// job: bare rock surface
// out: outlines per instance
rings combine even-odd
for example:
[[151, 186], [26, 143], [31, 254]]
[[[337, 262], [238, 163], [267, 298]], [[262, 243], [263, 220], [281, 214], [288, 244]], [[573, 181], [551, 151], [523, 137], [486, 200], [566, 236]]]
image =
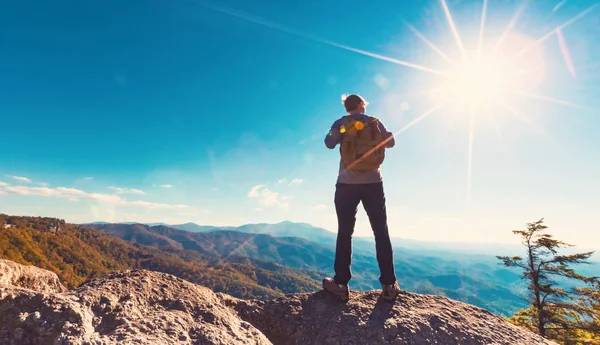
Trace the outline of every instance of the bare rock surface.
[[251, 323], [264, 333], [274, 344], [281, 345], [303, 344], [346, 345], [373, 344], [420, 345], [424, 344], [457, 345], [556, 345], [556, 344], [528, 331], [523, 330], [480, 308], [440, 296], [415, 294], [406, 292], [401, 293], [395, 302], [380, 300], [378, 292], [351, 293], [351, 300], [345, 304], [323, 290], [317, 293], [291, 295], [268, 301], [243, 301], [219, 293], [225, 304], [237, 310], [241, 318]]
[[272, 344], [263, 334], [246, 321], [241, 320], [231, 308], [226, 307], [212, 291], [167, 274], [141, 270], [136, 270], [112, 274], [86, 283], [73, 292], [47, 294], [11, 287], [0, 287], [0, 344], [181, 344], [244, 344], [267, 345]]
[[[506, 345], [510, 344], [549, 345], [553, 343], [510, 324], [480, 308], [439, 296], [402, 293], [396, 302], [385, 302], [379, 299], [377, 292], [352, 293], [350, 302], [344, 303], [324, 292], [288, 295], [271, 301], [245, 301], [212, 291], [167, 274], [143, 270], [133, 270], [110, 274], [84, 283], [76, 290], [63, 292], [64, 286], [48, 284], [50, 275], [38, 274], [40, 282], [30, 281], [26, 284], [3, 275], [0, 285], [0, 344], [14, 345], [41, 344], [107, 345], [120, 344], [211, 344], [256, 345], [321, 344], [328, 345], [381, 344]], [[9, 285], [3, 282], [18, 282], [22, 285]], [[18, 264], [13, 263], [2, 267], [12, 267]]]
[[63, 292], [67, 290], [61, 283], [57, 275], [50, 271], [33, 266], [27, 266], [16, 263], [12, 261], [0, 259], [0, 285], [9, 285], [16, 286], [40, 292]]

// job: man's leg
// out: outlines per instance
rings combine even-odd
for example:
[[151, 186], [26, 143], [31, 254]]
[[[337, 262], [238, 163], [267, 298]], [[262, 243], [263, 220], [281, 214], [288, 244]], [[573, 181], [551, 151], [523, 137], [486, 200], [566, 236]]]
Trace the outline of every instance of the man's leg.
[[377, 258], [381, 274], [379, 280], [382, 285], [393, 285], [396, 281], [393, 259], [393, 252], [387, 224], [387, 218], [384, 192], [382, 183], [363, 184], [364, 191], [362, 200], [364, 208], [367, 214], [375, 237]]
[[334, 262], [335, 275], [334, 279], [337, 284], [347, 284], [351, 277], [352, 237], [356, 220], [357, 207], [360, 201], [360, 196], [356, 185], [348, 184], [337, 184], [334, 199], [338, 222], [338, 230], [336, 247], [335, 264]]

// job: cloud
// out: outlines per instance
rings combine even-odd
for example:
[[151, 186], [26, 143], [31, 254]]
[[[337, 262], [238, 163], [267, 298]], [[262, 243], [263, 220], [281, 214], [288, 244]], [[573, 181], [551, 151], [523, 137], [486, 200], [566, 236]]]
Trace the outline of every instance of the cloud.
[[164, 184], [159, 186], [162, 188], [170, 188], [174, 187], [170, 184]]
[[31, 196], [52, 197], [65, 198], [71, 201], [75, 201], [84, 199], [96, 201], [109, 204], [125, 206], [141, 207], [151, 209], [186, 209], [190, 207], [186, 205], [158, 203], [145, 201], [131, 201], [124, 199], [118, 195], [95, 193], [90, 193], [74, 188], [60, 187], [56, 188], [40, 187], [14, 186], [5, 184], [0, 184], [0, 194], [7, 194], [25, 196]]
[[257, 185], [253, 187], [252, 187], [248, 193], [247, 196], [250, 198], [256, 198], [260, 196], [259, 190], [266, 187], [265, 185]]
[[85, 177], [84, 180], [91, 181], [89, 180], [93, 180], [93, 177]]
[[288, 205], [285, 200], [290, 199], [286, 196], [282, 196], [278, 193], [274, 192], [269, 189], [264, 185], [256, 185], [250, 189], [247, 195], [249, 198], [253, 198], [258, 199], [259, 204], [266, 207], [270, 206], [274, 206], [287, 207]]
[[314, 206], [313, 209], [321, 211], [329, 210], [329, 206], [323, 204], [319, 204], [319, 205]]
[[4, 182], [0, 181], [0, 187], [3, 186], [7, 186], [8, 184]]
[[32, 181], [32, 180], [26, 177], [18, 176], [8, 176], [7, 174], [7, 177], [9, 177], [20, 182], [25, 183], [31, 183]]
[[160, 203], [156, 203], [144, 201], [124, 201], [120, 204], [131, 206], [136, 206], [153, 209], [183, 209], [188, 208], [190, 207], [186, 205], [176, 204], [176, 205]]
[[110, 186], [108, 188], [113, 190], [118, 194], [130, 194], [145, 195], [146, 193], [138, 189], [128, 188], [122, 188]]
[[292, 179], [294, 180], [289, 181], [285, 178], [281, 178], [283, 179], [278, 180], [278, 184], [289, 185], [291, 186], [296, 185], [302, 184], [304, 182], [303, 179], [297, 178]]
[[42, 183], [44, 182], [38, 184], [42, 187], [47, 187], [50, 185], [47, 183]]

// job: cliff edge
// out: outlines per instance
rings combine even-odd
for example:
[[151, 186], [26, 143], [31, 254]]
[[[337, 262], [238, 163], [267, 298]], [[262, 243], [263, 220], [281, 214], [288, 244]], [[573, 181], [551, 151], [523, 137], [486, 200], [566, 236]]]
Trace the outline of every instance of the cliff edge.
[[[295, 294], [268, 301], [245, 301], [212, 291], [167, 274], [143, 270], [119, 272], [88, 281], [75, 290], [66, 291], [51, 278], [54, 273], [34, 267], [20, 265], [2, 260], [0, 272], [0, 344], [235, 344], [277, 345], [290, 344], [461, 344], [507, 344], [555, 344], [532, 333], [517, 327], [482, 309], [440, 296], [422, 295], [403, 292], [394, 303], [379, 300], [377, 292], [352, 293], [350, 302], [343, 303], [323, 291], [309, 294]], [[28, 279], [15, 279], [16, 272], [27, 272]]]

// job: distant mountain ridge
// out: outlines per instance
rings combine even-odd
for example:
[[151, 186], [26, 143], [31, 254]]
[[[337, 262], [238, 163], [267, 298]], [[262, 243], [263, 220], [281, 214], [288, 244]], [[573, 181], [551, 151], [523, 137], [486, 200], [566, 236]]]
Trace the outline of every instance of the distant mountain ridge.
[[[296, 237], [278, 237], [254, 232], [264, 229], [277, 234], [289, 234], [294, 223], [284, 223], [280, 225], [275, 224], [243, 227], [246, 232], [230, 230], [217, 230], [206, 232], [191, 232], [161, 225], [153, 227], [141, 224], [100, 224], [92, 227], [107, 234], [140, 244], [197, 251], [202, 255], [217, 258], [227, 263], [232, 255], [272, 262], [296, 269], [317, 272], [332, 273], [335, 254], [334, 241], [319, 243]], [[511, 285], [520, 281], [520, 277], [515, 273], [491, 264], [472, 265], [467, 261], [460, 261], [453, 257], [443, 258], [401, 250], [396, 253], [395, 264], [398, 278], [402, 287], [410, 291], [421, 293], [441, 294], [485, 308], [496, 313], [508, 315], [523, 305], [522, 299], [511, 289]], [[381, 288], [378, 279], [379, 271], [377, 262], [374, 254], [354, 251], [352, 264], [353, 278], [350, 284], [352, 289], [364, 291]], [[279, 225], [284, 229], [276, 229]]]
[[[308, 223], [285, 221], [275, 223], [252, 223], [239, 226], [223, 226], [201, 225], [191, 222], [180, 224], [124, 222], [110, 224], [143, 224], [151, 226], [161, 225], [176, 229], [194, 232], [207, 232], [225, 230], [230, 230], [242, 232], [268, 234], [275, 237], [297, 237], [325, 245], [335, 245], [337, 233], [320, 227], [316, 227]], [[492, 257], [496, 255], [519, 255], [523, 254], [521, 244], [500, 244], [424, 241], [395, 237], [391, 237], [392, 245], [403, 250], [416, 251], [424, 251], [435, 255], [450, 256], [460, 253], [460, 255], [471, 255]], [[375, 252], [374, 236], [353, 236], [353, 248], [364, 254]], [[570, 249], [577, 252], [582, 251], [593, 250], [593, 249], [577, 247]], [[109, 222], [92, 222], [83, 224], [109, 224]], [[600, 265], [600, 259], [591, 258], [593, 263]]]

